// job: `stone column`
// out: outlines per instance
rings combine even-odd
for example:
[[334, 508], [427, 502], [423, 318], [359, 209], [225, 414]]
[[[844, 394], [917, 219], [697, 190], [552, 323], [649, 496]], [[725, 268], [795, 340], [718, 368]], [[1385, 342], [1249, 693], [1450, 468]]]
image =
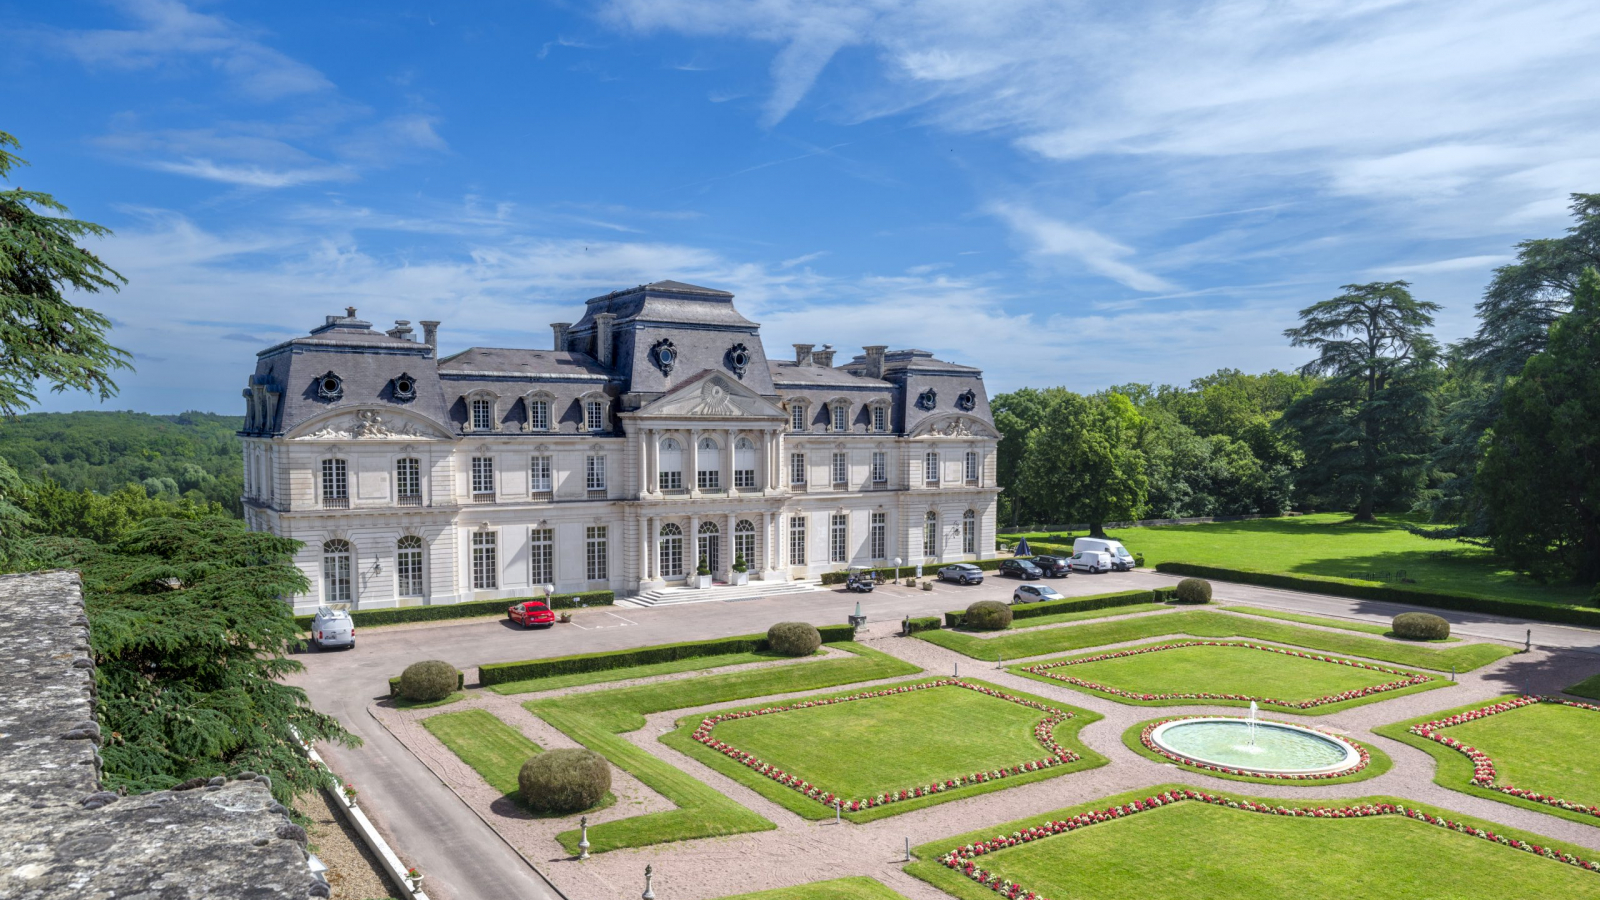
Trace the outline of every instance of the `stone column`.
[[646, 432], [648, 456], [646, 490], [653, 495], [659, 495], [660, 491], [659, 478], [659, 449], [661, 438], [661, 433], [659, 429], [650, 428]]
[[731, 493], [734, 487], [734, 461], [736, 433], [734, 429], [730, 428], [726, 430], [722, 463], [721, 477], [723, 490]]
[[699, 536], [699, 527], [700, 519], [698, 515], [692, 515], [689, 520], [688, 533], [686, 537], [686, 571], [690, 574], [698, 574], [698, 567], [700, 559]]
[[[723, 553], [723, 565], [728, 576], [727, 580], [731, 580], [732, 568], [735, 558], [735, 530], [736, 518], [734, 513], [730, 512], [726, 515], [726, 526]], [[747, 559], [747, 567], [751, 561]]]
[[698, 446], [700, 433], [698, 429], [689, 430], [688, 465], [689, 472], [683, 473], [691, 496], [696, 497], [700, 496], [698, 485], [698, 477], [699, 465], [698, 456], [699, 450]]
[[657, 529], [655, 517], [641, 517], [641, 526], [643, 530], [641, 545], [641, 551], [640, 578], [641, 582], [653, 580], [653, 569], [656, 564], [657, 555], [656, 551]]
[[771, 539], [770, 513], [764, 509], [761, 513], [760, 530], [762, 545], [759, 549], [760, 561], [760, 571], [764, 573], [773, 570], [773, 561]]

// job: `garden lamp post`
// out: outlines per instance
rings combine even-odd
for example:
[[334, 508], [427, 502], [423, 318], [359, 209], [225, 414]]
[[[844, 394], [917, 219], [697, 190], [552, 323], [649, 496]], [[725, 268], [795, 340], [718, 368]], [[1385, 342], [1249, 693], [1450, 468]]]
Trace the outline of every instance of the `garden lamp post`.
[[589, 858], [590, 843], [587, 836], [587, 817], [585, 816], [580, 819], [581, 838], [578, 846], [580, 853], [578, 859], [583, 860]]
[[651, 865], [647, 865], [645, 871], [645, 889], [641, 896], [641, 900], [655, 900], [655, 895], [652, 888], [653, 869]]
[[895, 578], [896, 582], [900, 582], [900, 570], [903, 561], [902, 558], [897, 557], [893, 560], [896, 572]]

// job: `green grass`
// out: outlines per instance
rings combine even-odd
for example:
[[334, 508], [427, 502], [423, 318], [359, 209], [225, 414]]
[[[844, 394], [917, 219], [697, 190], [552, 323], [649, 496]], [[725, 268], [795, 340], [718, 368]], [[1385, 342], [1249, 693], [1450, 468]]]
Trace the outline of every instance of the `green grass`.
[[[1305, 701], [1388, 682], [1405, 677], [1241, 647], [1198, 646], [1177, 648], [1139, 655], [1083, 663], [1050, 671], [1137, 693], [1211, 693], [1248, 695], [1292, 702]], [[1140, 700], [1091, 689], [1012, 666], [1007, 670], [1031, 679], [1095, 695], [1121, 703], [1144, 706], [1194, 705], [1249, 706], [1249, 700], [1204, 699], [1176, 699]], [[1304, 709], [1271, 703], [1274, 712], [1302, 715], [1322, 715], [1403, 695], [1452, 685], [1448, 680], [1434, 678], [1428, 683]], [[1086, 658], [1101, 654], [1088, 654], [1064, 659]], [[1160, 646], [1164, 641], [1142, 646]]]
[[577, 673], [514, 681], [488, 686], [488, 690], [504, 695], [549, 691], [586, 685], [712, 669], [744, 664], [775, 661], [789, 658], [767, 651], [754, 651], [684, 659], [628, 668]]
[[[952, 686], [723, 722], [716, 726], [713, 736], [844, 798], [856, 799], [1042, 758], [1047, 752], [1033, 736], [1033, 729], [1045, 716], [1044, 712], [962, 688]], [[1013, 695], [1071, 712], [1074, 716], [1055, 727], [1056, 742], [1084, 757], [1077, 762], [845, 814], [853, 822], [865, 822], [989, 791], [999, 790], [1102, 765], [1106, 760], [1086, 748], [1075, 738], [1078, 730], [1101, 716], [1033, 695], [1008, 690]], [[834, 815], [831, 809], [691, 739], [703, 716], [688, 716], [663, 741], [806, 818], [823, 819]], [[934, 722], [960, 722], [960, 728], [929, 728]]]
[[422, 709], [435, 708], [453, 704], [465, 698], [467, 694], [463, 691], [457, 691], [442, 699], [434, 701], [414, 701], [399, 697], [394, 697], [391, 701], [396, 709]]
[[1140, 739], [1143, 729], [1153, 723], [1166, 721], [1168, 717], [1159, 717], [1141, 722], [1126, 730], [1122, 737], [1123, 744], [1135, 753], [1156, 762], [1173, 766], [1182, 772], [1239, 782], [1285, 786], [1303, 786], [1308, 787], [1357, 782], [1375, 778], [1387, 772], [1392, 766], [1392, 759], [1376, 746], [1344, 736], [1344, 739], [1365, 749], [1369, 755], [1369, 764], [1359, 772], [1337, 778], [1299, 781], [1276, 778], [1263, 778], [1225, 774], [1218, 772], [1205, 772], [1175, 763], [1163, 756], [1146, 748]]
[[[1384, 583], [1402, 589], [1432, 590], [1538, 602], [1586, 605], [1589, 587], [1541, 584], [1517, 574], [1497, 562], [1488, 550], [1450, 541], [1431, 540], [1408, 533], [1403, 526], [1420, 521], [1402, 516], [1380, 516], [1377, 523], [1354, 523], [1347, 514], [1330, 513], [1224, 523], [1120, 529], [1108, 535], [1144, 556], [1147, 566], [1175, 562], [1280, 573], [1343, 578]], [[1403, 571], [1414, 583], [1400, 583], [1398, 573]], [[999, 540], [1014, 541], [1018, 535], [1001, 534]]]
[[[676, 809], [602, 823], [589, 829], [592, 853], [673, 841], [774, 829], [774, 824], [676, 768], [641, 749], [619, 735], [644, 727], [645, 716], [657, 712], [911, 675], [920, 668], [851, 642], [826, 645], [852, 653], [849, 658], [818, 660], [797, 665], [751, 670], [655, 684], [646, 684], [523, 703], [526, 708], [583, 745], [603, 755], [675, 804]], [[567, 831], [556, 837], [569, 852], [576, 852], [577, 831]]]
[[906, 900], [903, 896], [870, 877], [853, 877], [725, 897], [720, 900]]
[[[423, 719], [421, 724], [506, 799], [527, 811], [521, 800], [518, 777], [521, 767], [529, 758], [542, 752], [542, 748], [486, 710], [470, 709], [457, 712], [439, 714]], [[609, 793], [594, 809], [606, 808], [615, 802], [615, 796]], [[548, 814], [530, 812], [533, 816], [542, 817]]]
[[1161, 603], [1149, 603], [1128, 606], [1076, 611], [1029, 618], [1014, 619], [1008, 630], [1014, 630], [1086, 620], [1102, 619], [1168, 610], [1173, 609], [1169, 605]]
[[948, 630], [921, 632], [915, 637], [979, 660], [1020, 659], [1169, 635], [1224, 638], [1239, 637], [1274, 642], [1436, 671], [1469, 671], [1517, 652], [1501, 645], [1486, 643], [1466, 643], [1447, 649], [1302, 628], [1286, 623], [1262, 621], [1205, 610], [1194, 610], [1161, 615], [1040, 629], [1026, 629], [987, 639]]
[[[1398, 640], [1390, 627], [1363, 622], [1346, 620], [1271, 609], [1230, 605], [1224, 610], [1234, 613], [1289, 621], [1383, 636]], [[1420, 641], [1414, 642], [1434, 644], [1459, 642], [1460, 638], [1448, 637], [1440, 640]]]
[[[980, 856], [979, 865], [1048, 897], [1081, 900], [1124, 900], [1128, 897], [1281, 900], [1285, 897], [1423, 897], [1459, 900], [1545, 900], [1550, 897], [1591, 896], [1600, 890], [1600, 875], [1482, 839], [1396, 816], [1332, 819], [1274, 816], [1186, 801]], [[938, 856], [952, 848], [1087, 810], [1107, 808], [1181, 785], [1164, 785], [918, 846], [907, 872], [963, 900], [992, 900], [998, 894], [937, 863]], [[1396, 798], [1369, 797], [1356, 800], [1321, 800], [1308, 805], [1395, 803], [1589, 859], [1595, 852]]]
[[[1472, 745], [1489, 754], [1495, 765], [1499, 783], [1591, 805], [1600, 804], [1600, 761], [1592, 751], [1600, 735], [1600, 713], [1540, 703], [1443, 729], [1443, 734]], [[1448, 789], [1554, 815], [1600, 828], [1600, 819], [1473, 785], [1474, 766], [1465, 754], [1408, 732], [1411, 726], [1479, 708], [1516, 696], [1508, 695], [1373, 729], [1375, 733], [1423, 749], [1437, 760], [1434, 782]]]
[[1565, 689], [1565, 693], [1594, 700], [1600, 700], [1600, 675], [1595, 675]]

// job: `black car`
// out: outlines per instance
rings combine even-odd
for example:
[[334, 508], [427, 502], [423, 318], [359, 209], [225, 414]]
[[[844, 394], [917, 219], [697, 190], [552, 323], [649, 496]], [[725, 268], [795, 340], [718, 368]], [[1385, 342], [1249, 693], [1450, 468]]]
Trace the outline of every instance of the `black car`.
[[1066, 560], [1057, 556], [1042, 555], [1034, 557], [1030, 560], [1046, 577], [1067, 577], [1070, 573], [1070, 568]]
[[1042, 574], [1040, 569], [1029, 561], [1024, 559], [1007, 559], [1002, 562], [997, 570], [999, 575], [1015, 577], [1030, 580], [1041, 578]]

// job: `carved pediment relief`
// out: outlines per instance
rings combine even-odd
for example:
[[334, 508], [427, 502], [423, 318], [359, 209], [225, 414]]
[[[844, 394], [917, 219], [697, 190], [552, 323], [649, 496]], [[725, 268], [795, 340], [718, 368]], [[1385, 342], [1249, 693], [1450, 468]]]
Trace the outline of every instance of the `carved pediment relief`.
[[366, 409], [312, 423], [305, 432], [292, 436], [296, 440], [343, 440], [410, 439], [435, 440], [446, 439], [450, 436], [434, 426], [392, 413]]
[[693, 381], [639, 409], [640, 416], [667, 418], [736, 418], [755, 417], [784, 418], [784, 412], [769, 401], [740, 384], [720, 374], [713, 375]]
[[958, 415], [934, 418], [924, 423], [912, 433], [911, 437], [980, 438], [999, 438], [998, 433], [988, 424], [974, 417]]

